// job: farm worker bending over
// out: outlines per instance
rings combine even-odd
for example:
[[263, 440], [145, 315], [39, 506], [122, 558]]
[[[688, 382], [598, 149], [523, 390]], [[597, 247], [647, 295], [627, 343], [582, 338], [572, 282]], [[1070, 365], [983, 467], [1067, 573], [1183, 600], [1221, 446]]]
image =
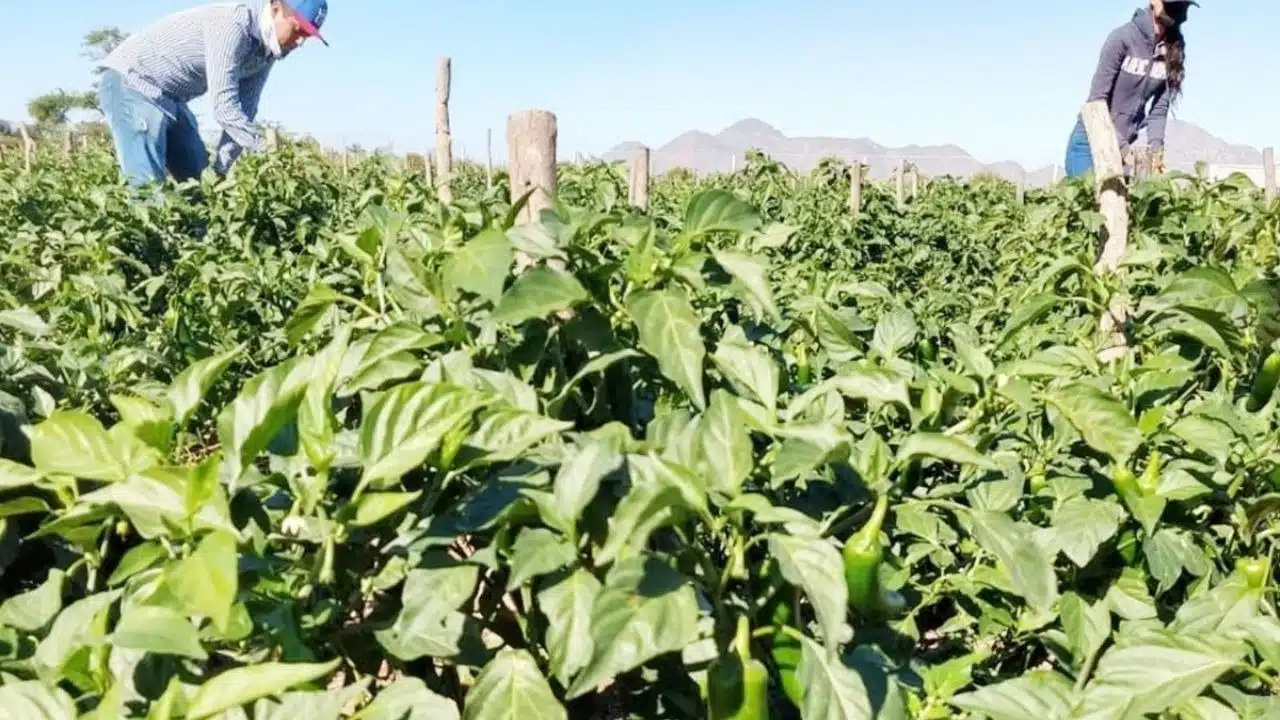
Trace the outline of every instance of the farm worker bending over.
[[[1146, 126], [1153, 153], [1153, 171], [1162, 172], [1165, 128], [1170, 106], [1181, 92], [1185, 73], [1185, 42], [1180, 28], [1188, 17], [1189, 6], [1200, 4], [1192, 0], [1150, 0], [1150, 8], [1139, 8], [1130, 21], [1111, 32], [1104, 43], [1088, 96], [1088, 101], [1105, 100], [1109, 107], [1123, 156], [1137, 139], [1141, 129]], [[1092, 154], [1083, 121], [1079, 117], [1066, 149], [1065, 170], [1068, 177], [1081, 176], [1092, 169]]]
[[100, 102], [113, 138], [118, 160], [126, 179], [135, 187], [148, 181], [163, 182], [167, 168], [178, 181], [199, 177], [210, 161], [198, 132], [196, 120], [186, 103], [208, 92], [211, 96], [213, 115], [223, 131], [216, 150], [214, 170], [223, 175], [243, 150], [259, 153], [265, 149], [264, 139], [254, 123], [262, 90], [274, 63], [300, 46], [310, 36], [326, 43], [319, 31], [327, 13], [327, 0], [268, 0], [258, 7], [235, 3], [210, 4], [175, 13], [132, 35], [101, 62], [104, 69], [100, 86]]

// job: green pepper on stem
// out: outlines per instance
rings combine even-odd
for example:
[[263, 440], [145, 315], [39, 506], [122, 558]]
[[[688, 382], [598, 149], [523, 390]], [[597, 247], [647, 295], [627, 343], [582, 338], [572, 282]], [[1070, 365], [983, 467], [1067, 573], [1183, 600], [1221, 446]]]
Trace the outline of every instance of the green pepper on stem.
[[878, 613], [880, 600], [878, 570], [883, 558], [883, 550], [879, 535], [888, 511], [888, 494], [881, 494], [877, 499], [871, 516], [865, 525], [845, 542], [842, 553], [850, 606], [857, 612], [867, 617]]
[[769, 715], [768, 692], [768, 672], [763, 663], [751, 657], [750, 648], [751, 631], [749, 621], [745, 616], [740, 616], [731, 652], [723, 654], [708, 671], [708, 687], [707, 700], [709, 720], [768, 720]]

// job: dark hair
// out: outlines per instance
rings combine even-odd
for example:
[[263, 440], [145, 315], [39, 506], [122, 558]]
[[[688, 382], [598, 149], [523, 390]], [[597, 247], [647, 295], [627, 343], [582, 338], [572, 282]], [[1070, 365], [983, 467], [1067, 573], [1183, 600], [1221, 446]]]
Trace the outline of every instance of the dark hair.
[[1181, 93], [1186, 73], [1185, 65], [1186, 45], [1180, 24], [1186, 19], [1185, 11], [1170, 13], [1164, 2], [1155, 2], [1153, 10], [1156, 14], [1155, 21], [1163, 31], [1164, 57], [1166, 68], [1166, 82], [1171, 98], [1176, 100]]
[[1167, 28], [1164, 35], [1167, 91], [1171, 94], [1171, 98], [1175, 99], [1180, 95], [1186, 74], [1185, 61], [1186, 48], [1180, 25]]

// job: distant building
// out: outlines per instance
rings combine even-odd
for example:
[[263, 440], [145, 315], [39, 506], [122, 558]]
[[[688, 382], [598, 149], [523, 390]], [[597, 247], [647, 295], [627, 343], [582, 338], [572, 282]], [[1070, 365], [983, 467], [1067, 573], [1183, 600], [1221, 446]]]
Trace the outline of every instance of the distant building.
[[1226, 164], [1220, 163], [1209, 163], [1207, 169], [1210, 180], [1223, 180], [1235, 173], [1241, 173], [1250, 178], [1255, 185], [1260, 186], [1264, 185], [1264, 166], [1259, 165]]

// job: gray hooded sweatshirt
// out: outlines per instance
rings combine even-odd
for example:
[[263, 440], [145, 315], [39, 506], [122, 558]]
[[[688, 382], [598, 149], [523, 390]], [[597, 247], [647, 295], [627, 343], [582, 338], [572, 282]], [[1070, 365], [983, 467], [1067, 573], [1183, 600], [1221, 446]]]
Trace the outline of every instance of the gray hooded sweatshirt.
[[[1108, 102], [1122, 153], [1137, 139], [1140, 131], [1145, 126], [1152, 148], [1163, 148], [1166, 124], [1171, 98], [1167, 91], [1166, 68], [1161, 47], [1157, 46], [1155, 25], [1150, 9], [1142, 8], [1136, 11], [1131, 21], [1111, 32], [1102, 49], [1087, 101], [1104, 100]], [[1148, 116], [1146, 106], [1155, 99]]]

